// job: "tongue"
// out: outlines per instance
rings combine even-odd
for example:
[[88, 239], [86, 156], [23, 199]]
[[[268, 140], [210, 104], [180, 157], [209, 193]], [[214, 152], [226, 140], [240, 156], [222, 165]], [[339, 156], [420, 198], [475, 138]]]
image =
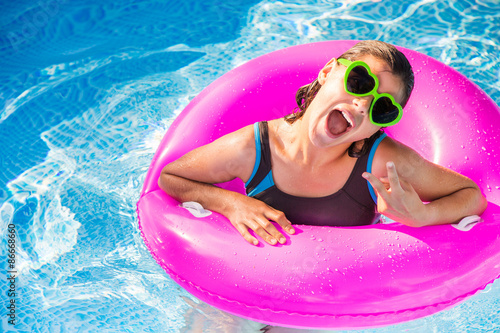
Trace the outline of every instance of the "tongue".
[[333, 111], [330, 115], [328, 123], [328, 127], [330, 131], [333, 135], [338, 135], [346, 131], [348, 127], [348, 124], [346, 120], [341, 113], [341, 112], [337, 111]]

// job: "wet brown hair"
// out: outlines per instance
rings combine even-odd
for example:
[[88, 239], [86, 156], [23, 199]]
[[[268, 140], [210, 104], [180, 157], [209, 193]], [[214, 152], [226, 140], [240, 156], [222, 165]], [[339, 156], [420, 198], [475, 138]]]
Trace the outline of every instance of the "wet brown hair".
[[[410, 64], [405, 55], [392, 45], [381, 41], [371, 40], [359, 42], [336, 59], [346, 59], [350, 61], [354, 61], [365, 56], [370, 55], [387, 63], [389, 66], [393, 75], [397, 76], [403, 84], [403, 98], [400, 104], [403, 108], [410, 97], [414, 84], [414, 74]], [[292, 124], [303, 116], [312, 101], [321, 87], [317, 79], [309, 84], [299, 88], [296, 94], [296, 100], [298, 107], [295, 112], [284, 117], [287, 123]], [[370, 147], [372, 142], [382, 134], [382, 128], [369, 138], [364, 140], [362, 148], [358, 149], [358, 145], [356, 141], [349, 147], [348, 152], [349, 156], [354, 157], [359, 157], [367, 153], [368, 147]]]

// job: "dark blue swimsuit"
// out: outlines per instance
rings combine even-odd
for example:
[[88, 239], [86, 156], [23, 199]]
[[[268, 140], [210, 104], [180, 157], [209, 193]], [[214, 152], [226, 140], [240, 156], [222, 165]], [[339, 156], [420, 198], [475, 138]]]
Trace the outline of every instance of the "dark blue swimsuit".
[[359, 157], [347, 181], [341, 189], [335, 193], [324, 197], [299, 197], [287, 194], [276, 187], [273, 180], [271, 160], [271, 154], [269, 143], [268, 126], [267, 122], [254, 123], [256, 151], [256, 160], [251, 177], [245, 184], [247, 195], [262, 201], [272, 207], [285, 213], [286, 217], [294, 224], [329, 226], [356, 226], [374, 224], [380, 219], [376, 209], [376, 196], [370, 184], [361, 176], [364, 171], [371, 172], [371, 166], [374, 154], [380, 142], [387, 136], [384, 132], [369, 148], [370, 153]]

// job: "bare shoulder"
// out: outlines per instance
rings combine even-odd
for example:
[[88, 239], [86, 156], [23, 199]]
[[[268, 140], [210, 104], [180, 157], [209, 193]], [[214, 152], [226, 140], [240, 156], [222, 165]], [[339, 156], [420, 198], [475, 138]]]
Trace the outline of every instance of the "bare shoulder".
[[376, 154], [382, 157], [388, 156], [392, 158], [400, 154], [417, 153], [413, 149], [406, 145], [388, 136], [381, 141], [379, 146], [377, 149]]
[[394, 162], [400, 175], [405, 176], [411, 176], [411, 174], [415, 174], [417, 169], [422, 167], [426, 164], [432, 163], [424, 158], [412, 148], [390, 137], [385, 137], [381, 142], [375, 153], [372, 166], [372, 173], [378, 177], [385, 177], [387, 173], [386, 163], [390, 161]]
[[253, 124], [244, 127], [234, 132], [227, 134], [215, 142], [221, 141], [217, 148], [213, 156], [224, 160], [226, 170], [230, 171], [231, 175], [246, 181], [250, 178], [255, 163], [256, 155], [256, 149], [254, 129], [254, 125]]
[[228, 134], [219, 139], [223, 143], [221, 148], [227, 149], [233, 152], [235, 158], [244, 163], [249, 162], [255, 161], [256, 151], [254, 129], [254, 125], [248, 125], [238, 130]]

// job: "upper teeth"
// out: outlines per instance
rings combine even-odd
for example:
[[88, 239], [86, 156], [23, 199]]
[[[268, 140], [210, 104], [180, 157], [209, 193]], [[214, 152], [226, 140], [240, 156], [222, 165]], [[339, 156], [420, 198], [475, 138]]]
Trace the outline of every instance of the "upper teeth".
[[349, 117], [347, 116], [346, 112], [342, 111], [341, 113], [343, 116], [347, 121], [350, 125], [351, 126], [353, 126], [353, 124]]

